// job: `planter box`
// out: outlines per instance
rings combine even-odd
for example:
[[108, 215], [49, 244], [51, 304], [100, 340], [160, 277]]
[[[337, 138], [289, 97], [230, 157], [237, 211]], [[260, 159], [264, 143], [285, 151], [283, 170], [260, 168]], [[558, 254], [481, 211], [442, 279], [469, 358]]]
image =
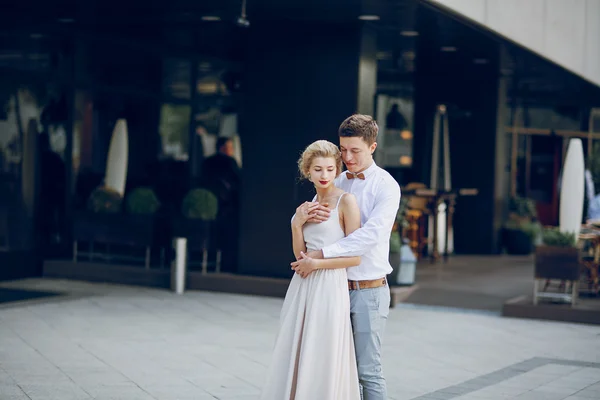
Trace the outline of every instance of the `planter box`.
[[[73, 224], [73, 239], [74, 243], [73, 256], [73, 260], [77, 262], [78, 246], [77, 242], [84, 242], [120, 245], [145, 248], [145, 254], [144, 261], [146, 268], [150, 268], [150, 259], [151, 247], [154, 241], [155, 221], [154, 215], [134, 215], [117, 213], [113, 214], [102, 214], [83, 211], [75, 214]], [[90, 250], [89, 256], [99, 255]]]
[[579, 251], [577, 247], [564, 247], [542, 246], [537, 246], [535, 253], [535, 277], [539, 279], [554, 279], [559, 280], [578, 281], [580, 274]]
[[[387, 276], [389, 286], [411, 286], [415, 284], [416, 260], [414, 263], [410, 261], [402, 261], [402, 253], [394, 252], [390, 252], [389, 257], [389, 261], [393, 269], [393, 271]], [[407, 245], [408, 251], [413, 251]]]
[[80, 212], [75, 215], [73, 229], [74, 240], [112, 244], [117, 244], [147, 247], [152, 245], [154, 234], [154, 215], [133, 215], [117, 213], [118, 214], [102, 214], [87, 212]]
[[502, 235], [502, 239], [503, 245], [507, 253], [513, 255], [527, 255], [532, 253], [533, 247], [533, 243], [531, 237], [525, 232], [521, 230], [515, 229], [511, 229], [503, 228]]
[[211, 236], [213, 224], [211, 222], [197, 219], [190, 219], [182, 217], [177, 217], [172, 220], [172, 237], [183, 237], [187, 238], [187, 246], [189, 251], [202, 251], [207, 250], [211, 244]]
[[401, 260], [400, 253], [398, 252], [393, 252], [395, 253], [390, 252], [389, 257], [389, 261], [393, 269], [393, 271], [389, 274], [387, 278], [388, 280], [388, 285], [392, 286], [396, 286], [397, 284], [399, 271], [401, 267]]
[[[187, 260], [188, 268], [195, 266], [200, 265], [203, 274], [207, 273], [209, 264], [215, 266], [215, 271], [220, 273], [221, 257], [221, 253], [215, 240], [214, 225], [211, 221], [206, 221], [198, 219], [190, 219], [183, 217], [178, 217], [172, 220], [172, 238], [183, 237], [187, 238]], [[213, 261], [209, 261], [209, 249], [212, 250], [216, 248], [216, 259]], [[202, 252], [201, 261], [196, 261], [192, 254]]]
[[[533, 292], [533, 302], [536, 306], [540, 297], [570, 302], [572, 306], [576, 303], [578, 294], [578, 283], [580, 275], [579, 248], [573, 247], [536, 246], [535, 255], [534, 285]], [[566, 292], [562, 293], [539, 291], [538, 286], [538, 280], [552, 280], [571, 281], [571, 288], [570, 293]]]

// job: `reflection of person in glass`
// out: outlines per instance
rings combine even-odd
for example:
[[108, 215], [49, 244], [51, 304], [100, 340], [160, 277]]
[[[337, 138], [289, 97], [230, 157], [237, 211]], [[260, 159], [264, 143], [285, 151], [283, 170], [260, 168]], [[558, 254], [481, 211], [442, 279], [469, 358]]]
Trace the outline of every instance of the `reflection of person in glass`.
[[237, 234], [240, 179], [240, 169], [234, 157], [234, 148], [232, 140], [226, 137], [219, 137], [216, 143], [217, 153], [205, 159], [202, 170], [202, 180], [203, 186], [210, 190], [217, 196], [219, 207], [217, 226], [217, 240], [222, 253], [222, 262], [223, 270], [233, 270], [236, 265]]
[[40, 213], [43, 239], [45, 243], [56, 243], [60, 241], [61, 227], [63, 222], [64, 214], [63, 216], [66, 188], [65, 169], [65, 165], [60, 155], [53, 151], [50, 145], [50, 140], [47, 132], [43, 132], [38, 136], [40, 153], [41, 171], [40, 198], [45, 200], [40, 202]]
[[403, 129], [407, 128], [408, 124], [406, 120], [402, 114], [399, 110], [398, 104], [393, 104], [390, 111], [386, 117], [386, 128], [391, 129], [403, 130]]
[[240, 170], [236, 161], [233, 157], [234, 153], [233, 143], [230, 138], [223, 137], [219, 137], [216, 143], [217, 153], [205, 159], [202, 170], [204, 184], [215, 193], [219, 200], [219, 209], [226, 208], [234, 205], [239, 187], [240, 175]]

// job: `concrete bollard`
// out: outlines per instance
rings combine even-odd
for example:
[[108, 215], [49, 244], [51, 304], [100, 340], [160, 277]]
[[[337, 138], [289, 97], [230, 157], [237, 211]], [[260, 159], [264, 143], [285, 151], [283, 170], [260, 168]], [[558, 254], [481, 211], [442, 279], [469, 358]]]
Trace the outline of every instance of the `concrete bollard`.
[[173, 247], [175, 251], [175, 257], [171, 266], [171, 290], [178, 294], [183, 294], [185, 287], [185, 281], [187, 269], [187, 238], [178, 238], [173, 238]]

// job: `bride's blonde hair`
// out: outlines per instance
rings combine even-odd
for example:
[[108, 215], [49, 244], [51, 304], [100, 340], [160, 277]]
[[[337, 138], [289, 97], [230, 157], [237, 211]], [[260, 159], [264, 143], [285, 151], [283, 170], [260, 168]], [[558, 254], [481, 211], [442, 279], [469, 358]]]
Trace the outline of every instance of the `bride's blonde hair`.
[[342, 171], [342, 159], [340, 149], [334, 144], [325, 140], [319, 140], [310, 144], [303, 152], [298, 162], [298, 166], [301, 176], [307, 180], [309, 177], [309, 170], [314, 159], [318, 157], [328, 158], [332, 158], [335, 160], [336, 170], [336, 178]]

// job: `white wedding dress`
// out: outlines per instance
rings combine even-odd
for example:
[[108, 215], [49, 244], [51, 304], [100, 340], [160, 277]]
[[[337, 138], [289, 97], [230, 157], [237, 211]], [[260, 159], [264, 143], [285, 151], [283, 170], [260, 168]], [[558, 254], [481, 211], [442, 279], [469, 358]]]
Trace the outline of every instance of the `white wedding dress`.
[[[349, 294], [346, 269], [327, 269], [314, 271], [306, 279], [294, 274], [286, 294], [280, 317], [280, 328], [275, 345], [272, 360], [260, 400], [360, 400], [359, 386], [350, 314]], [[319, 224], [307, 223], [303, 231], [307, 250], [317, 250], [337, 241], [345, 236], [339, 222], [338, 207], [340, 200], [332, 211], [328, 220]]]

